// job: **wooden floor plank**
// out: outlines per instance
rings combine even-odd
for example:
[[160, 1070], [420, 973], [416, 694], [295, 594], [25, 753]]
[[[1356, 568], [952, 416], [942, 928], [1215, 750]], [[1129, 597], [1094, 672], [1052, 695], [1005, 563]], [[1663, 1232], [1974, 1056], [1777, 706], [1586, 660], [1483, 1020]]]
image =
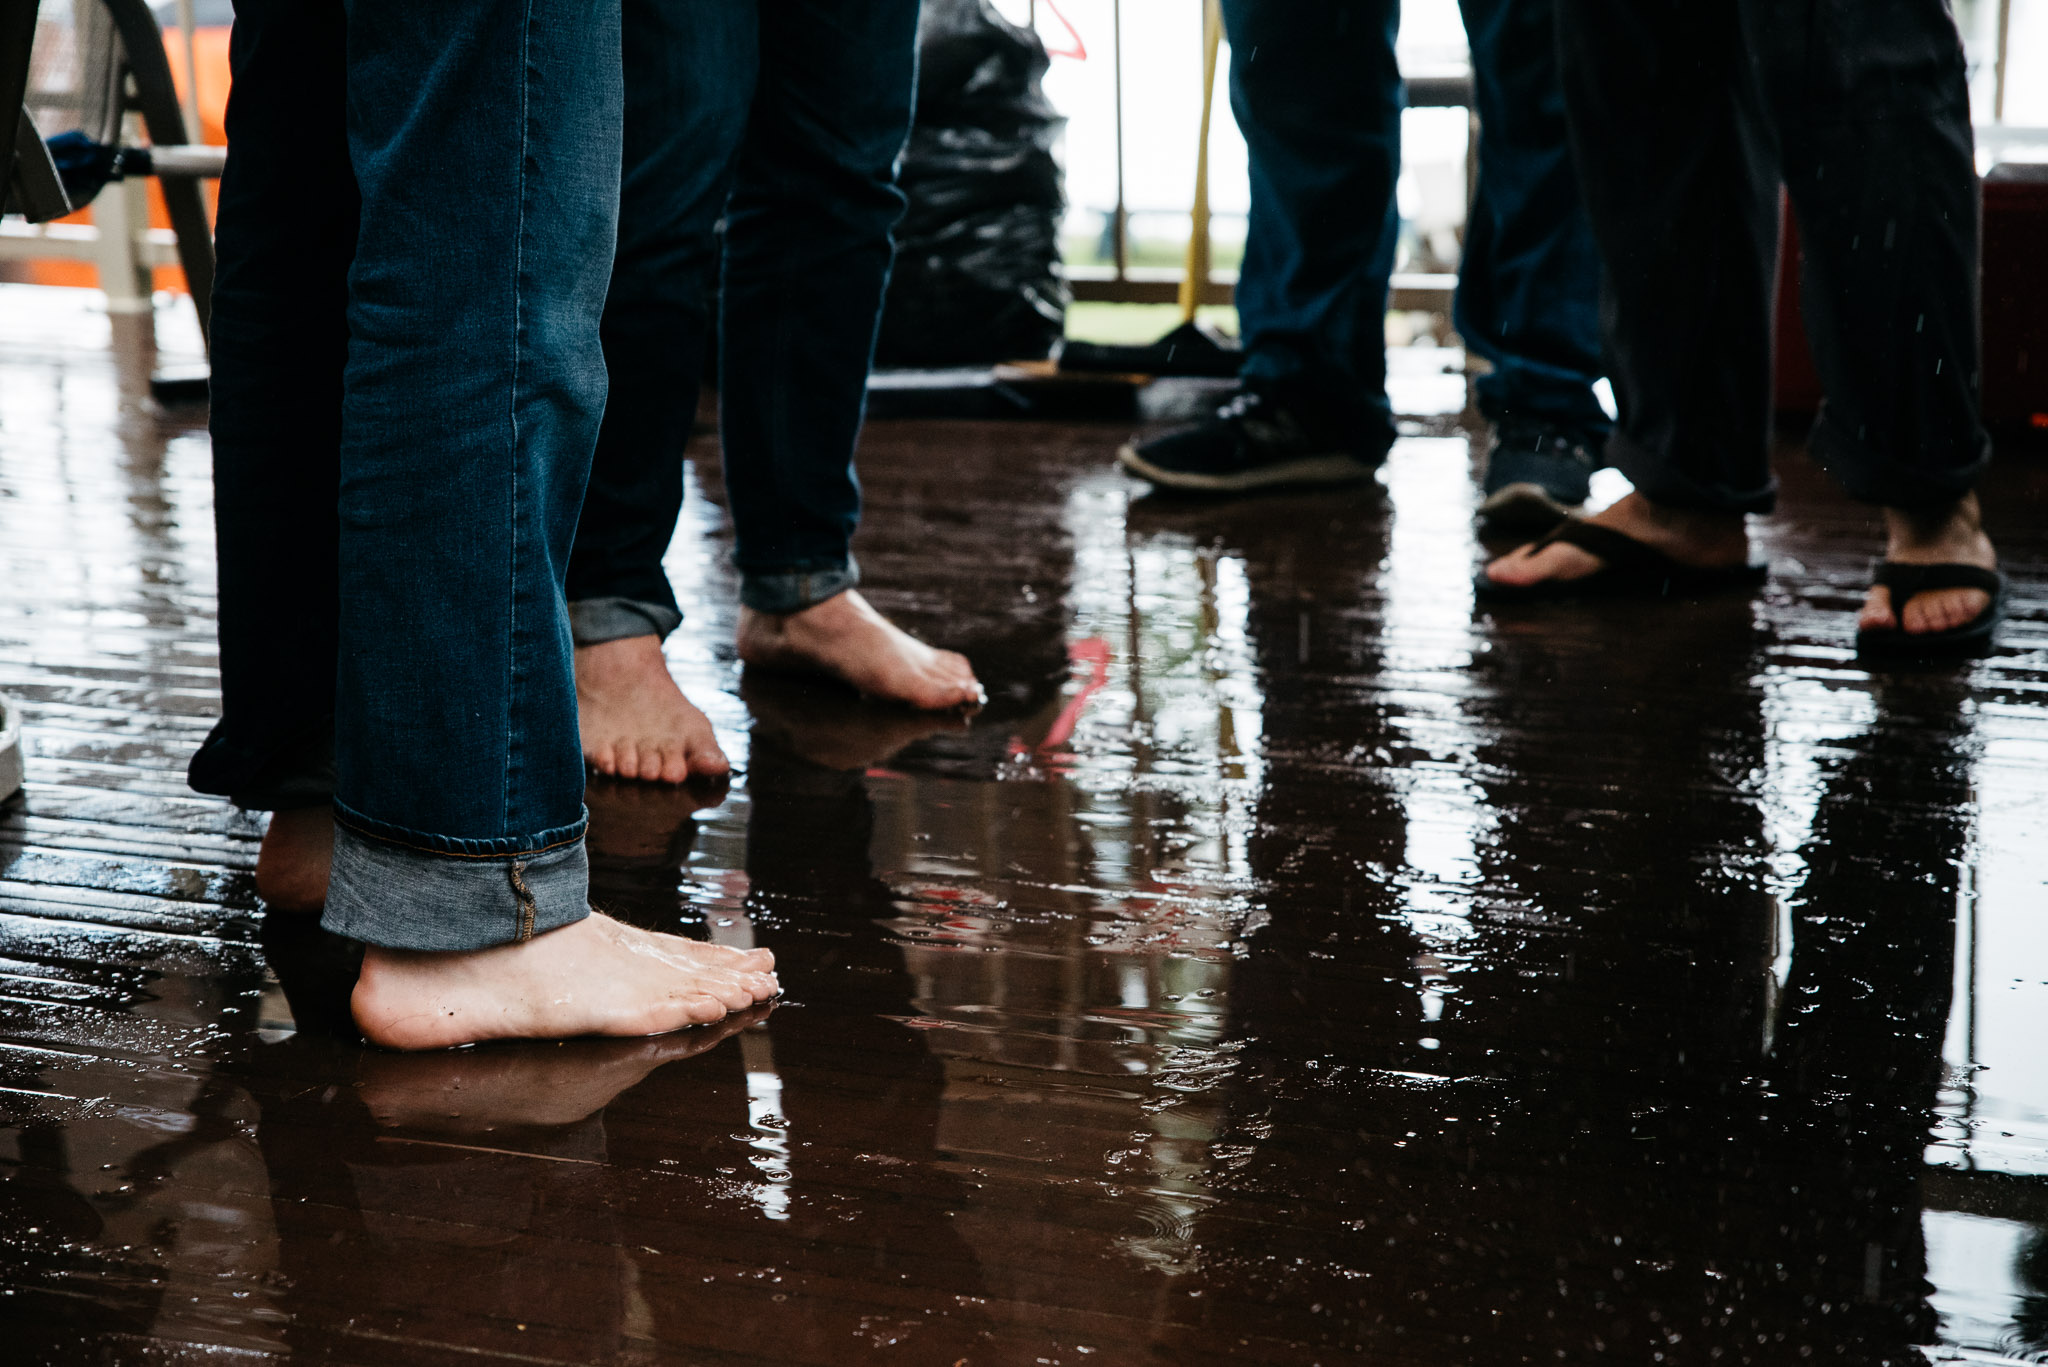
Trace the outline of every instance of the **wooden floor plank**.
[[2048, 458], [2004, 449], [1985, 500], [2015, 591], [2000, 651], [1957, 669], [1874, 672], [1855, 659], [1851, 629], [1877, 526], [1786, 442], [1781, 510], [1754, 529], [1773, 576], [1755, 601], [1496, 611], [1472, 603], [1473, 416], [1419, 418], [1371, 487], [1216, 504], [1160, 500], [1109, 468], [1121, 428], [1083, 424], [878, 421], [864, 438], [862, 562], [874, 600], [924, 637], [968, 650], [992, 696], [971, 724], [890, 714], [818, 686], [742, 675], [718, 452], [700, 439], [670, 566], [689, 615], [668, 651], [741, 769], [720, 800], [601, 780], [589, 788], [594, 901], [639, 923], [774, 947], [788, 997], [736, 1037], [492, 1047], [417, 1058], [365, 1051], [346, 1029], [352, 954], [306, 919], [260, 912], [251, 875], [262, 820], [188, 790], [183, 771], [218, 708], [205, 415], [150, 405], [148, 331], [70, 291], [0, 285], [0, 683], [27, 721], [29, 785], [0, 821], [0, 1358], [56, 1363], [610, 1364], [1101, 1363], [1925, 1362], [1924, 1352], [2048, 1354], [2048, 1067], [2038, 1046], [2048, 991]]

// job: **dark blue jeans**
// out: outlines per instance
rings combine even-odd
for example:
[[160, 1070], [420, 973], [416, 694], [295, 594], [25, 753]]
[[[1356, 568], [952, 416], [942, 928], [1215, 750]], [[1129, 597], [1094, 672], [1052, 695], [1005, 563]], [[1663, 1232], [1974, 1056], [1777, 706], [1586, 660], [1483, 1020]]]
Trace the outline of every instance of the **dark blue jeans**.
[[563, 578], [607, 387], [597, 327], [616, 233], [621, 108], [617, 0], [239, 0], [219, 219], [213, 414], [224, 716], [191, 767], [194, 786], [259, 808], [321, 801], [330, 782], [338, 830], [325, 923], [337, 932], [386, 946], [457, 951], [520, 939], [588, 914], [580, 751]]
[[853, 459], [892, 248], [890, 233], [905, 207], [894, 176], [913, 112], [917, 0], [625, 0], [625, 164], [617, 258], [601, 326], [612, 389], [567, 579], [580, 643], [673, 629], [681, 615], [660, 564], [683, 500], [683, 453], [691, 428], [715, 301], [719, 301], [720, 405], [724, 472], [746, 605], [783, 614], [823, 601], [857, 582], [850, 546], [861, 506]]
[[[1230, 101], [1250, 151], [1251, 217], [1237, 301], [1247, 349], [1245, 378], [1280, 386], [1345, 416], [1364, 437], [1390, 442], [1393, 423], [1385, 395], [1384, 317], [1398, 231], [1394, 196], [1404, 101], [1394, 50], [1399, 6], [1392, 0], [1223, 0], [1232, 53]], [[1608, 422], [1591, 388], [1601, 373], [1598, 260], [1571, 162], [1554, 39], [1553, 0], [1463, 0], [1481, 122], [1478, 189], [1468, 225], [1455, 322], [1468, 347], [1494, 364], [1477, 385], [1480, 407], [1493, 419], [1525, 418], [1603, 430]]]

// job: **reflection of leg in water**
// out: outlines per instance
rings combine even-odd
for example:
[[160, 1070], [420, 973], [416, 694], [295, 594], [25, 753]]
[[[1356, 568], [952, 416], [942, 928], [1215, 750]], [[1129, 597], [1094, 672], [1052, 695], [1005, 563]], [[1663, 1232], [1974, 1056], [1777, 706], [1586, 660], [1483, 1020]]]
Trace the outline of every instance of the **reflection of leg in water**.
[[[1930, 1305], [1922, 1221], [1922, 1172], [1942, 1065], [1942, 1046], [1951, 1004], [1960, 865], [1970, 836], [1972, 798], [1966, 766], [1958, 760], [1966, 690], [1952, 680], [1901, 678], [1879, 687], [1876, 722], [1847, 743], [1847, 757], [1823, 759], [1830, 770], [1803, 856], [1808, 871], [1793, 900], [1792, 960], [1769, 1075], [1776, 1091], [1749, 1159], [1762, 1181], [1753, 1258], [1745, 1270], [1762, 1303], [1757, 1322], [1786, 1316], [1783, 1299], [1793, 1292], [1836, 1308], [1831, 1323], [1836, 1344], [1861, 1348], [1869, 1361], [1921, 1362], [1913, 1345], [1931, 1343], [1938, 1322]], [[1778, 1280], [1779, 1264], [1807, 1269], [1794, 1283]]]
[[653, 1040], [495, 1046], [432, 1056], [362, 1055], [355, 1084], [332, 1085], [351, 1072], [351, 1053], [304, 1034], [255, 1052], [241, 1076], [260, 1108], [256, 1137], [267, 1168], [279, 1256], [276, 1291], [286, 1345], [317, 1360], [340, 1352], [375, 1361], [403, 1360], [458, 1344], [467, 1352], [504, 1352], [567, 1361], [615, 1363], [640, 1318], [636, 1247], [616, 1214], [636, 1197], [631, 1176], [614, 1170], [605, 1107], [673, 1056], [710, 1046], [710, 1031]]
[[[916, 1013], [903, 956], [882, 925], [894, 914], [894, 893], [871, 869], [875, 814], [864, 771], [892, 753], [860, 719], [878, 712], [843, 699], [792, 705], [764, 680], [748, 683], [748, 700], [758, 716], [749, 756], [748, 911], [755, 920], [778, 924], [778, 960], [792, 1003], [747, 1039], [755, 1140], [752, 1169], [781, 1188], [756, 1204], [777, 1226], [786, 1303], [747, 1327], [747, 1352], [775, 1361], [833, 1361], [845, 1344], [899, 1343], [919, 1362], [982, 1361], [980, 1297], [987, 1295], [978, 1263], [954, 1227], [971, 1195], [935, 1143], [944, 1076], [922, 1033], [896, 1023]], [[847, 1298], [834, 1287], [856, 1265], [865, 1286], [918, 1286], [921, 1310], [898, 1312], [889, 1296]], [[699, 1335], [685, 1302], [650, 1297], [665, 1336]], [[910, 717], [922, 734], [947, 723]], [[909, 737], [880, 725], [899, 748]], [[764, 1116], [757, 1109], [772, 1100], [780, 1114]]]
[[[1705, 1272], [1724, 1251], [1713, 1225], [1729, 1108], [1754, 1105], [1738, 1084], [1758, 1068], [1771, 910], [1748, 865], [1762, 823], [1739, 782], [1759, 764], [1763, 729], [1751, 677], [1756, 634], [1747, 610], [1686, 609], [1632, 653], [1578, 652], [1500, 631], [1448, 694], [1413, 705], [1389, 694], [1381, 657], [1404, 646], [1398, 603], [1351, 612], [1305, 570], [1275, 578], [1273, 554], [1247, 553], [1267, 688], [1263, 726], [1270, 769], [1250, 850], [1271, 910], [1233, 981], [1234, 1027], [1247, 1038], [1224, 1143], [1244, 1153], [1201, 1237], [1227, 1271], [1205, 1281], [1203, 1297], [1345, 1306], [1317, 1339], [1330, 1350], [1402, 1360], [1515, 1361], [1604, 1352], [1636, 1362], [1670, 1350], [1663, 1325], [1681, 1327], [1685, 1352], [1728, 1343], [1701, 1327], [1716, 1286]], [[1283, 1242], [1257, 1230], [1258, 1212], [1339, 1182], [1343, 1201], [1296, 1215]], [[1295, 586], [1314, 593], [1314, 661], [1341, 660], [1340, 672], [1286, 667], [1301, 648], [1291, 620]], [[1669, 710], [1637, 705], [1662, 683]], [[1347, 687], [1366, 695], [1343, 709], [1331, 700]]]

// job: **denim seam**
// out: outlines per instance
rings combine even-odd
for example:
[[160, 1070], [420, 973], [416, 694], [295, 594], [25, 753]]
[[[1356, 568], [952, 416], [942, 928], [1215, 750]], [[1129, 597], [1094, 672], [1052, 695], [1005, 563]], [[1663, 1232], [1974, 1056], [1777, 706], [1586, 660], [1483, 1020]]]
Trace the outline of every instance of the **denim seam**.
[[520, 17], [520, 133], [512, 288], [511, 382], [508, 392], [510, 438], [509, 483], [510, 489], [507, 596], [509, 601], [505, 688], [507, 700], [500, 799], [500, 825], [508, 824], [513, 802], [515, 729], [511, 721], [519, 706], [519, 577], [522, 531], [520, 474], [521, 440], [519, 410], [524, 352], [523, 284], [526, 253], [532, 108], [534, 0], [527, 0]]
[[537, 915], [537, 901], [523, 879], [522, 874], [525, 866], [523, 861], [514, 860], [509, 869], [509, 879], [520, 910], [515, 942], [523, 943], [532, 939]]
[[335, 822], [363, 839], [440, 858], [479, 860], [519, 860], [575, 844], [584, 839], [582, 832], [534, 849], [515, 853], [475, 853], [442, 850], [374, 833], [347, 820], [336, 806]]

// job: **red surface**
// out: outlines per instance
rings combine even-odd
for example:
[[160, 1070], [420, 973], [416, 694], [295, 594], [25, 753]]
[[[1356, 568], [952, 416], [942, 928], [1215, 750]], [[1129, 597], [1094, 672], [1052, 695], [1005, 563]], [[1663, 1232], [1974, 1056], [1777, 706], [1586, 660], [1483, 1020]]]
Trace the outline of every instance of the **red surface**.
[[[2048, 432], [2048, 182], [1988, 181], [1983, 184], [1983, 398], [1986, 420], [1994, 425]], [[1822, 394], [1799, 311], [1799, 248], [1796, 226], [1789, 211], [1785, 213], [1778, 301], [1775, 406], [1780, 413], [1810, 415], [1817, 410]]]

